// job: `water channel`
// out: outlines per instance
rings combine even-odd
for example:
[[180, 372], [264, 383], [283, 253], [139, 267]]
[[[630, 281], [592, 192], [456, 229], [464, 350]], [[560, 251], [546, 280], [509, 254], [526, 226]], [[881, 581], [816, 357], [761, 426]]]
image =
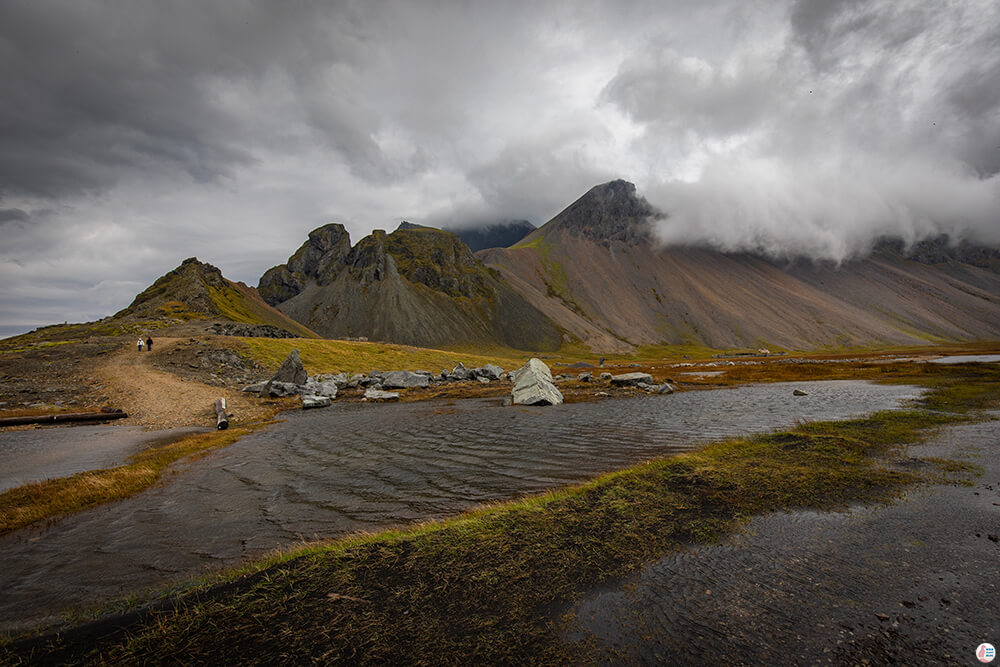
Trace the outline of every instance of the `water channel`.
[[[197, 462], [182, 464], [159, 485], [135, 497], [0, 538], [4, 566], [0, 571], [0, 630], [10, 631], [53, 619], [53, 614], [84, 604], [169, 583], [300, 542], [448, 516], [488, 501], [508, 499], [579, 481], [650, 458], [686, 451], [705, 441], [787, 427], [799, 421], [843, 419], [897, 407], [921, 394], [920, 388], [853, 381], [785, 383], [581, 403], [545, 408], [501, 407], [496, 399], [375, 405], [341, 404], [317, 411], [289, 413], [284, 422], [250, 436]], [[73, 436], [73, 429], [48, 429], [53, 444]], [[792, 397], [793, 389], [805, 390], [808, 396]]]

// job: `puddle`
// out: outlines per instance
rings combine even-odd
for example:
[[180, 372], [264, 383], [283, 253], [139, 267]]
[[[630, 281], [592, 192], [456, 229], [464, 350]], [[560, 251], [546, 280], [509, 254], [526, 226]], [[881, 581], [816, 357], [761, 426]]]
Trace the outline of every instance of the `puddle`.
[[1000, 362], [1000, 355], [995, 354], [991, 355], [964, 355], [948, 356], [930, 360], [929, 363], [946, 364], [973, 363], [995, 363]]
[[149, 447], [170, 442], [184, 435], [207, 430], [199, 428], [179, 428], [156, 431], [146, 431], [137, 426], [101, 425], [84, 425], [43, 428], [0, 433], [0, 491], [49, 478], [65, 477], [79, 472], [121, 465], [132, 455]]

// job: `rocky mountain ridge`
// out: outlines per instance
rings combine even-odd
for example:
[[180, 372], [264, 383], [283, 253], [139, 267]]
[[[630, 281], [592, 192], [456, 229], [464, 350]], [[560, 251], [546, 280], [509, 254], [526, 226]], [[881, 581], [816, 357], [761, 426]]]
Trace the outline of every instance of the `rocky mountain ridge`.
[[258, 288], [263, 298], [286, 314], [328, 337], [356, 337], [425, 346], [464, 344], [497, 344], [523, 349], [555, 350], [562, 339], [556, 327], [477, 260], [468, 247], [452, 234], [428, 227], [403, 226], [390, 234], [378, 229], [352, 247], [345, 227], [335, 223], [316, 229], [285, 264], [271, 268], [262, 277]]

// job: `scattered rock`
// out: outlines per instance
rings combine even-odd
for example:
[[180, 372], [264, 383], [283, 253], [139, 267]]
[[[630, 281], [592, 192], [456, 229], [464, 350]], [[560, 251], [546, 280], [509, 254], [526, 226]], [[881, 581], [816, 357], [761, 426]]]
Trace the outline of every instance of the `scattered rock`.
[[661, 394], [671, 394], [675, 392], [675, 388], [668, 382], [665, 382], [656, 389], [656, 393]]
[[603, 392], [598, 392], [594, 393], [595, 397], [607, 397], [611, 395], [606, 392], [601, 391]]
[[479, 376], [475, 379], [482, 384], [488, 384], [492, 381], [488, 378], [483, 376]]
[[593, 372], [585, 372], [584, 373], [580, 373], [577, 377], [578, 380], [584, 382], [591, 382], [593, 379]]
[[267, 382], [264, 387], [260, 392], [261, 398], [276, 398], [292, 396], [299, 394], [300, 388], [298, 384], [288, 382], [272, 381]]
[[582, 362], [582, 361], [567, 365], [567, 368], [571, 369], [575, 369], [592, 368], [595, 366], [587, 362]]
[[599, 379], [603, 381], [607, 381], [611, 380], [613, 376], [610, 372], [602, 372], [599, 377]]
[[251, 337], [282, 338], [294, 338], [296, 335], [284, 329], [271, 325], [264, 324], [260, 325], [233, 323], [214, 323], [211, 328], [215, 334], [228, 336]]
[[261, 382], [253, 384], [243, 387], [242, 392], [247, 393], [255, 393], [259, 395], [265, 387], [267, 383], [265, 382]]
[[297, 385], [301, 385], [306, 383], [308, 379], [308, 375], [302, 363], [298, 349], [293, 349], [288, 356], [283, 362], [277, 373], [271, 379], [272, 382], [276, 382], [291, 383]]
[[303, 409], [308, 409], [331, 406], [331, 397], [308, 394], [302, 394], [301, 397]]
[[560, 405], [563, 401], [563, 396], [555, 386], [548, 366], [538, 358], [532, 358], [526, 364], [516, 371], [512, 393], [512, 403], [519, 405]]
[[487, 364], [483, 366], [472, 370], [470, 374], [478, 378], [486, 378], [489, 380], [498, 380], [504, 372], [502, 368], [493, 364]]
[[378, 389], [370, 388], [365, 391], [364, 399], [372, 401], [391, 401], [399, 399], [399, 394], [396, 392], [389, 392], [380, 390]]
[[429, 375], [420, 374], [407, 371], [391, 371], [383, 375], [381, 385], [384, 389], [397, 389], [404, 388], [425, 387], [429, 386], [430, 380]]
[[332, 399], [336, 398], [338, 391], [338, 386], [335, 380], [318, 381], [318, 379], [311, 378], [301, 390], [302, 396], [309, 395]]
[[650, 374], [637, 372], [614, 375], [610, 377], [610, 381], [613, 386], [634, 386], [640, 383], [653, 384], [653, 379]]
[[795, 396], [808, 396], [807, 392], [804, 391], [799, 389], [795, 389], [793, 392], [794, 397]]
[[457, 381], [465, 381], [471, 379], [471, 372], [464, 366], [462, 362], [459, 362], [452, 371], [449, 376], [449, 378]]

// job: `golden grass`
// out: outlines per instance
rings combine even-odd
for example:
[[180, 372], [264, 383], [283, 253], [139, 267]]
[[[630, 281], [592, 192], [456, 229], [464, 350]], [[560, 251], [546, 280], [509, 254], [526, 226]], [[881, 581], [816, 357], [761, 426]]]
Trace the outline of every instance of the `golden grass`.
[[492, 363], [509, 370], [519, 367], [530, 357], [530, 353], [497, 347], [495, 352], [484, 354], [432, 349], [393, 344], [320, 339], [294, 339], [240, 338], [240, 352], [267, 369], [276, 369], [293, 349], [298, 349], [304, 365], [310, 375], [341, 372], [354, 373], [367, 373], [373, 370], [428, 370], [435, 373], [445, 369], [450, 370], [459, 362], [470, 368]]

